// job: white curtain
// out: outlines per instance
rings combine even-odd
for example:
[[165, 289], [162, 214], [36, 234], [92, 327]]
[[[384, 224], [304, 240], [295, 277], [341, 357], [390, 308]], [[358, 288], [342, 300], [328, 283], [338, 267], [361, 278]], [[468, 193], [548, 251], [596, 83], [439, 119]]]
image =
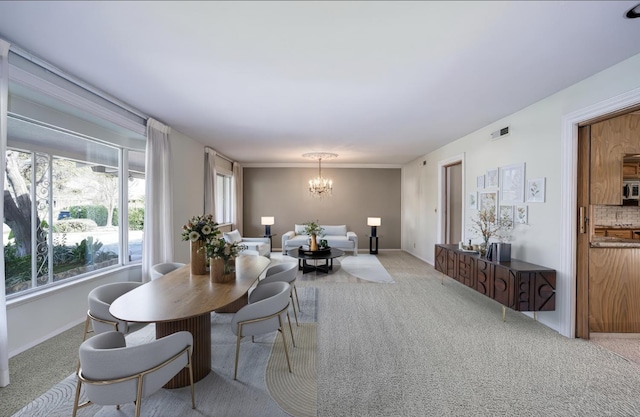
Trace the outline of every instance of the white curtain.
[[151, 280], [149, 272], [154, 264], [173, 261], [173, 222], [171, 174], [170, 158], [169, 127], [157, 121], [150, 118], [147, 122], [146, 165], [145, 170], [146, 186], [144, 231], [142, 265], [142, 281], [147, 282]]
[[[0, 169], [5, 172], [6, 159], [5, 161], [7, 138], [7, 121], [8, 99], [8, 54], [10, 45], [6, 42], [0, 39], [0, 150], [1, 158]], [[9, 350], [8, 339], [7, 316], [5, 286], [4, 282], [0, 287], [0, 388], [9, 385], [10, 380], [9, 375], [8, 356]], [[0, 271], [5, 271], [4, 262], [4, 256], [0, 256]], [[4, 218], [4, 204], [0, 204], [0, 217]], [[4, 174], [0, 180], [0, 186], [4, 191]], [[3, 249], [4, 254], [4, 245], [2, 245]]]
[[240, 164], [236, 162], [233, 162], [233, 183], [232, 210], [233, 216], [232, 223], [235, 224], [235, 228], [239, 230], [242, 234], [243, 228], [243, 187], [242, 168]]
[[211, 214], [214, 216], [214, 220], [219, 222], [219, 219], [216, 219], [216, 213], [215, 194], [217, 170], [216, 169], [216, 159], [217, 153], [212, 149], [207, 147], [205, 150], [205, 157], [204, 200], [204, 214]]

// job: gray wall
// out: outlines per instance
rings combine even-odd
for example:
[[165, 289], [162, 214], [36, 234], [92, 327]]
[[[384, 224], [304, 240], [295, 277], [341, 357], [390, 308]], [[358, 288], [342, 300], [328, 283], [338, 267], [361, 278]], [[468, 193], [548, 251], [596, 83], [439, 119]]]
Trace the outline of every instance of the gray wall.
[[357, 233], [359, 240], [359, 249], [368, 250], [370, 228], [367, 224], [367, 217], [381, 217], [381, 225], [378, 229], [379, 249], [400, 249], [401, 241], [401, 168], [327, 168], [323, 167], [322, 176], [333, 180], [333, 196], [320, 200], [312, 198], [308, 192], [308, 181], [318, 175], [318, 168], [243, 168], [244, 190], [244, 236], [261, 236], [264, 232], [264, 227], [260, 223], [261, 216], [275, 216], [275, 223], [271, 228], [272, 234], [278, 234], [273, 239], [273, 249], [281, 249], [281, 235], [293, 229], [294, 225], [318, 219], [321, 224], [346, 224], [348, 229]]

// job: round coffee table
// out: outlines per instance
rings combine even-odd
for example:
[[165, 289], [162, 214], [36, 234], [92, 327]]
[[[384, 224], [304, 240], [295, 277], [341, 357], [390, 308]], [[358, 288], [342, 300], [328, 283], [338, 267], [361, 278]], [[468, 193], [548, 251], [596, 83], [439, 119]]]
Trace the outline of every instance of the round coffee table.
[[[298, 268], [303, 271], [303, 275], [310, 272], [319, 272], [327, 274], [331, 272], [333, 268], [333, 259], [345, 255], [343, 250], [332, 248], [327, 252], [320, 252], [311, 254], [300, 252], [298, 248], [287, 251], [287, 255], [298, 259]], [[308, 264], [309, 259], [316, 261], [314, 264]], [[320, 261], [324, 259], [324, 263], [318, 263], [317, 261]]]

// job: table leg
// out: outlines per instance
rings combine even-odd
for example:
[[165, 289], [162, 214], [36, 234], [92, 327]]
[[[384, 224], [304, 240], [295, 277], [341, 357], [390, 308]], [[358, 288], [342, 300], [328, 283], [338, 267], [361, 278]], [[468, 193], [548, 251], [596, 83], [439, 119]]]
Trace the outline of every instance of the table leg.
[[[192, 362], [194, 383], [208, 375], [211, 370], [211, 319], [210, 312], [202, 315], [182, 320], [156, 323], [156, 338], [158, 339], [173, 333], [180, 331], [189, 331], [193, 336], [193, 343]], [[188, 370], [185, 368], [167, 383], [163, 388], [177, 388], [189, 386], [189, 379]]]

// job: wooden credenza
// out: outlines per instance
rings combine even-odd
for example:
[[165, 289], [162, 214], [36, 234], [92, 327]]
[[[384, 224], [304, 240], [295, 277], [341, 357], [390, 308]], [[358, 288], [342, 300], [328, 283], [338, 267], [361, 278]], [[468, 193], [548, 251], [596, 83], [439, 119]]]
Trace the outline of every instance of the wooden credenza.
[[476, 254], [459, 251], [457, 245], [436, 244], [435, 249], [435, 269], [494, 300], [506, 307], [518, 311], [555, 311], [556, 270], [513, 259], [509, 262], [490, 261]]

